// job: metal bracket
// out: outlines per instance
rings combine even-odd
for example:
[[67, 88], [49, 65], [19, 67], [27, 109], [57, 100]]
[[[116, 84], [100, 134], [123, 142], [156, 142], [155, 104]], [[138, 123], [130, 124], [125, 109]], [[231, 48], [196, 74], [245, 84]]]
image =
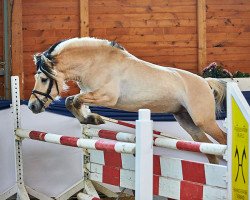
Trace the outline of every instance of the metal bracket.
[[[4, 76], [5, 72], [4, 68], [0, 68], [0, 76]], [[1, 64], [0, 63], [0, 65], [1, 65]]]
[[86, 171], [84, 171], [84, 180], [88, 180], [90, 177], [90, 173]]
[[84, 155], [84, 164], [86, 164], [90, 163], [90, 156], [88, 155]]

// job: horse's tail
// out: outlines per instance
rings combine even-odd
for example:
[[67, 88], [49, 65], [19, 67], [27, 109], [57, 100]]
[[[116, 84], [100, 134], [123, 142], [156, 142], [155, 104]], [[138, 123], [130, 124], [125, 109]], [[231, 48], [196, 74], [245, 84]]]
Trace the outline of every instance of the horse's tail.
[[224, 81], [213, 78], [208, 78], [204, 79], [206, 80], [213, 91], [214, 96], [216, 104], [216, 112], [221, 112], [221, 107], [222, 109], [223, 102], [226, 96], [226, 82]]

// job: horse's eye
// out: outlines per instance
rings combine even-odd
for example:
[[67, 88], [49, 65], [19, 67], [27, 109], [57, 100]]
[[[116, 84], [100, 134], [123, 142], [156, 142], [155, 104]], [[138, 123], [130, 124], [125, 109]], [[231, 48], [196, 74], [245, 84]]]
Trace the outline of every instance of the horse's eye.
[[49, 78], [41, 78], [41, 82], [44, 83], [46, 83], [48, 79]]

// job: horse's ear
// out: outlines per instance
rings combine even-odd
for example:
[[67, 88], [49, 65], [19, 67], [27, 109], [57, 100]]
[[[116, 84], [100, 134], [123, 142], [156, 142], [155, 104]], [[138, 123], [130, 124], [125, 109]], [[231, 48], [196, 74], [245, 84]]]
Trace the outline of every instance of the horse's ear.
[[48, 58], [44, 55], [42, 53], [41, 58], [41, 59], [45, 64], [45, 65], [53, 69], [53, 62]]
[[39, 61], [40, 63], [41, 59], [41, 53], [37, 53], [33, 56], [33, 60], [36, 65], [38, 64]]

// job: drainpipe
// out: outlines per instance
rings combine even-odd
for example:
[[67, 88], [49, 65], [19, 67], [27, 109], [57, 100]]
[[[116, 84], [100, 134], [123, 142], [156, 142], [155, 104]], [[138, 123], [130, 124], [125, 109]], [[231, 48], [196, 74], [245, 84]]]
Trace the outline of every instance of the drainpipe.
[[4, 69], [4, 73], [5, 95], [5, 99], [10, 99], [10, 75], [9, 58], [10, 44], [9, 40], [10, 41], [9, 37], [10, 33], [9, 20], [9, 2], [8, 0], [4, 0], [3, 3], [3, 14], [4, 22], [3, 26], [4, 32]]

